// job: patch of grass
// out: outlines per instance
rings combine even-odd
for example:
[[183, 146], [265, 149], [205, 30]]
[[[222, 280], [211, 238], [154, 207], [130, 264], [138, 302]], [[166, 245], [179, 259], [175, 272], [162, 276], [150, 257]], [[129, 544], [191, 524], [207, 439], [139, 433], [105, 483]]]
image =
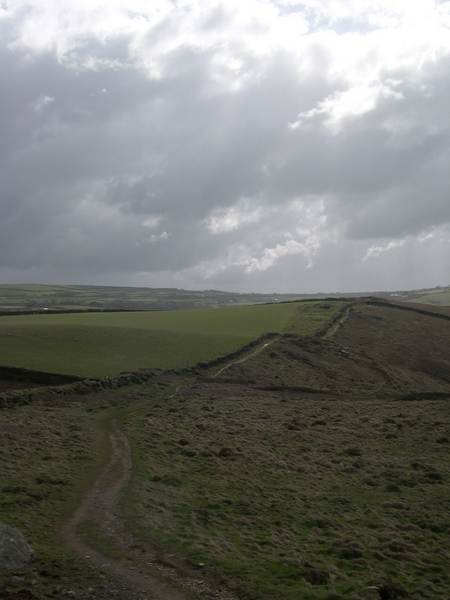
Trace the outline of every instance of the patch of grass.
[[450, 291], [449, 287], [444, 289], [436, 290], [431, 290], [426, 293], [421, 292], [413, 293], [409, 293], [408, 301], [411, 302], [423, 304], [427, 304], [441, 306], [450, 306]]
[[[246, 335], [210, 334], [178, 332], [121, 327], [104, 327], [80, 325], [37, 326], [11, 327], [7, 346], [0, 346], [0, 363], [37, 370], [91, 377], [113, 376], [124, 371], [132, 371], [141, 368], [180, 368], [233, 351], [253, 339]], [[2, 333], [8, 328], [4, 327]]]
[[[126, 432], [133, 440], [140, 459], [125, 503], [129, 524], [135, 533], [181, 553], [236, 581], [240, 589], [261, 598], [278, 597], [283, 599], [340, 597], [360, 599], [368, 586], [390, 579], [398, 581], [413, 594], [428, 598], [449, 595], [450, 547], [445, 517], [450, 509], [450, 471], [446, 445], [437, 443], [427, 432], [435, 421], [441, 422], [436, 433], [442, 434], [448, 430], [449, 408], [445, 402], [409, 402], [406, 410], [394, 401], [376, 399], [355, 401], [272, 394], [229, 387], [225, 393], [218, 385], [198, 382], [157, 407], [149, 406], [128, 417]], [[395, 427], [398, 438], [386, 440], [386, 432]], [[432, 592], [422, 585], [423, 580], [430, 582]], [[320, 420], [326, 425], [313, 425]]]
[[[90, 489], [111, 453], [109, 434], [112, 419], [118, 422], [139, 405], [140, 391], [129, 389], [125, 393], [117, 391], [88, 396], [67, 396], [41, 395], [29, 404], [0, 410], [0, 522], [19, 528], [36, 555], [33, 591], [34, 597], [41, 599], [55, 595], [61, 587], [75, 589], [82, 595], [98, 589], [100, 597], [105, 597], [102, 591], [108, 578], [95, 567], [65, 547], [61, 540], [60, 529], [78, 506], [84, 493]], [[83, 537], [99, 549], [115, 557], [123, 557], [108, 537], [98, 530], [94, 522], [87, 521], [79, 526]], [[161, 382], [154, 389], [171, 390], [170, 383]], [[13, 591], [28, 583], [11, 584], [8, 588]]]
[[304, 336], [313, 334], [318, 329], [329, 319], [345, 305], [346, 301], [335, 301], [331, 302], [321, 301], [316, 302], [306, 302], [297, 304], [297, 309], [291, 315], [286, 327], [279, 331], [283, 333], [292, 333]]

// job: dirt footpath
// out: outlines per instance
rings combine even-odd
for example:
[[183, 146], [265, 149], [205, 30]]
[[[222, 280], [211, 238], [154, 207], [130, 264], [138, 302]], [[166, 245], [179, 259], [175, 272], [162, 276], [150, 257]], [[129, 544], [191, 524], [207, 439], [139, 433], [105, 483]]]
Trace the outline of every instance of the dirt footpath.
[[[148, 544], [136, 539], [126, 530], [120, 514], [120, 499], [123, 488], [129, 483], [132, 471], [132, 459], [130, 443], [115, 421], [113, 421], [110, 436], [112, 451], [110, 459], [70, 520], [61, 532], [63, 540], [67, 545], [105, 573], [105, 584], [99, 589], [89, 588], [88, 598], [116, 598], [120, 600], [188, 600], [187, 590], [200, 598], [222, 600], [238, 600], [238, 596], [204, 571], [201, 565], [190, 565], [180, 556], [174, 554], [162, 555]], [[79, 533], [80, 525], [87, 521], [95, 524], [102, 539], [112, 551], [114, 558], [105, 555], [89, 546]], [[70, 591], [65, 590], [62, 593], [65, 598]]]

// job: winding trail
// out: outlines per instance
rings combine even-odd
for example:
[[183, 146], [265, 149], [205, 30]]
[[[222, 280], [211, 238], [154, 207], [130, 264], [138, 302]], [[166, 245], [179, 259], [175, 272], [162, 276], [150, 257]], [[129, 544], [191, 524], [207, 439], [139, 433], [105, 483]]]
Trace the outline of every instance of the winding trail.
[[[237, 600], [239, 596], [201, 568], [195, 568], [187, 564], [183, 557], [172, 554], [161, 555], [149, 544], [137, 539], [126, 529], [121, 513], [120, 503], [123, 490], [130, 481], [132, 473], [132, 452], [129, 440], [116, 423], [113, 419], [110, 432], [111, 454], [109, 460], [73, 515], [60, 532], [66, 545], [92, 563], [112, 579], [116, 588], [126, 600], [187, 600], [195, 597], [207, 600]], [[106, 555], [90, 546], [80, 533], [81, 526], [86, 522], [93, 526], [101, 546], [111, 547], [113, 556]], [[242, 363], [261, 352], [276, 340], [271, 340], [240, 360], [231, 362], [219, 370], [213, 377], [214, 378], [232, 365]], [[184, 385], [179, 385], [169, 398], [173, 397]]]
[[[199, 572], [185, 567], [175, 555], [158, 556], [153, 548], [140, 540], [136, 540], [131, 533], [127, 531], [121, 517], [120, 502], [123, 489], [129, 483], [132, 472], [132, 455], [130, 442], [115, 421], [111, 421], [112, 429], [109, 435], [112, 451], [108, 464], [103, 468], [98, 478], [84, 497], [81, 504], [61, 531], [62, 539], [67, 546], [84, 557], [115, 580], [116, 588], [122, 592], [122, 598], [137, 600], [188, 600], [188, 595], [176, 587], [185, 589], [201, 598], [212, 600], [238, 600], [237, 596], [203, 571]], [[98, 527], [101, 539], [105, 540], [117, 550], [114, 554], [124, 558], [114, 558], [105, 555], [89, 546], [79, 533], [80, 525], [87, 521], [94, 522]], [[156, 572], [161, 579], [153, 577]]]
[[219, 375], [225, 370], [236, 364], [238, 364], [242, 363], [246, 361], [252, 357], [258, 354], [275, 341], [277, 341], [278, 340], [273, 340], [271, 341], [266, 343], [255, 351], [241, 359], [232, 362], [227, 364], [227, 365], [222, 368], [214, 375], [211, 377], [213, 378], [217, 377]]

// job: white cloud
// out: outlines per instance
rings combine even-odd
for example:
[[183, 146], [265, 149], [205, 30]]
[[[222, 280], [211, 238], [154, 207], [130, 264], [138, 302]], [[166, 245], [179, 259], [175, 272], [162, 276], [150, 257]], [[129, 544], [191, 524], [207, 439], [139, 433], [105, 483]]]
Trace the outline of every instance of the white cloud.
[[148, 228], [153, 229], [157, 227], [161, 222], [163, 218], [161, 215], [155, 216], [151, 215], [153, 216], [148, 217], [143, 223], [144, 226]]
[[366, 254], [363, 258], [363, 261], [368, 260], [366, 259], [377, 257], [386, 252], [397, 249], [397, 248], [402, 247], [406, 244], [406, 240], [394, 240], [383, 246], [372, 245], [367, 251]]
[[274, 266], [279, 259], [287, 255], [301, 255], [307, 259], [307, 268], [311, 268], [313, 264], [312, 260], [317, 250], [320, 246], [320, 242], [315, 235], [303, 242], [299, 242], [293, 239], [289, 239], [283, 244], [278, 244], [274, 247], [270, 248], [265, 248], [260, 258], [252, 258], [246, 268], [247, 272], [258, 271], [265, 271]]
[[160, 234], [153, 234], [150, 236], [143, 238], [140, 243], [136, 243], [138, 246], [141, 242], [143, 244], [153, 244], [159, 241], [167, 241], [171, 234], [164, 231]]
[[418, 235], [417, 242], [419, 243], [423, 243], [430, 240], [433, 240], [435, 236], [433, 233], [429, 233], [427, 234], [425, 233], [419, 236]]
[[241, 228], [247, 225], [256, 223], [260, 220], [262, 213], [262, 209], [254, 200], [253, 202], [248, 199], [242, 199], [237, 204], [226, 209], [219, 209], [211, 216], [205, 220], [205, 224], [211, 233], [216, 234], [233, 231]]
[[39, 112], [48, 105], [52, 103], [55, 99], [54, 98], [47, 95], [42, 94], [37, 98], [33, 104], [33, 107], [36, 112]]
[[380, 98], [392, 98], [398, 101], [403, 99], [403, 94], [392, 89], [389, 79], [386, 83], [375, 82], [354, 86], [343, 92], [335, 92], [324, 100], [318, 103], [317, 107], [308, 111], [299, 114], [296, 122], [289, 125], [291, 129], [296, 129], [309, 121], [320, 115], [325, 115], [324, 124], [333, 134], [339, 134], [344, 125], [345, 120], [353, 117], [362, 115], [375, 109]]

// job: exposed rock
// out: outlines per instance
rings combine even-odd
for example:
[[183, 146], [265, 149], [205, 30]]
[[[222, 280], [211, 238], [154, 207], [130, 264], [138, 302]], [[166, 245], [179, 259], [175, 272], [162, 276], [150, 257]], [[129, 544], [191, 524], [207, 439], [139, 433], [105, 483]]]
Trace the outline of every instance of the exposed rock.
[[15, 573], [31, 571], [33, 567], [35, 556], [33, 551], [26, 541], [22, 534], [18, 529], [0, 523], [0, 570], [7, 570]]
[[399, 598], [407, 598], [409, 595], [406, 589], [399, 583], [393, 582], [389, 582], [370, 588], [377, 591], [381, 600], [395, 600]]
[[233, 456], [233, 451], [228, 447], [222, 447], [218, 454], [219, 457], [229, 457]]

